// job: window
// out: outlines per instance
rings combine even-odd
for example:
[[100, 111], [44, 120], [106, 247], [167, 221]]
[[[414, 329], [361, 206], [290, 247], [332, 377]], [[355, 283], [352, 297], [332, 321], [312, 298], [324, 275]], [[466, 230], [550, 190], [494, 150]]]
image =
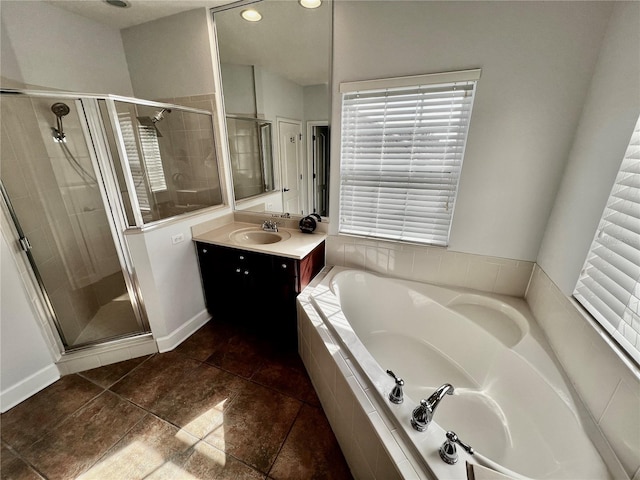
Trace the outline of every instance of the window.
[[623, 160], [574, 293], [575, 297], [633, 358], [640, 364], [640, 118], [639, 118]]
[[480, 75], [480, 70], [467, 71], [341, 84], [342, 99], [341, 174], [339, 232], [378, 238], [446, 246], [448, 239], [471, 113], [476, 83]]

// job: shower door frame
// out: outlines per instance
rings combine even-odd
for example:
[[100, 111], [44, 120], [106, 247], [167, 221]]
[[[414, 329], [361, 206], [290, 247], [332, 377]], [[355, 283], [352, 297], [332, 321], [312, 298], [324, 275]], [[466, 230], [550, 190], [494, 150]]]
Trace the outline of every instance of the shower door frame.
[[2, 185], [3, 203], [12, 221], [17, 239], [22, 251], [26, 254], [33, 278], [38, 287], [37, 291], [46, 310], [47, 319], [54, 328], [62, 355], [92, 348], [134, 337], [139, 338], [152, 336], [141, 291], [133, 263], [126, 243], [124, 231], [131, 228], [128, 224], [124, 208], [118, 187], [112, 158], [106, 137], [105, 126], [100, 115], [98, 100], [111, 98], [120, 99], [120, 97], [107, 95], [84, 94], [69, 92], [49, 92], [24, 89], [0, 89], [1, 95], [73, 100], [76, 105], [77, 114], [94, 172], [98, 177], [97, 185], [104, 205], [107, 219], [134, 315], [139, 326], [140, 331], [71, 346], [68, 343], [30, 250], [29, 242], [22, 232], [18, 218], [11, 204], [10, 198]]

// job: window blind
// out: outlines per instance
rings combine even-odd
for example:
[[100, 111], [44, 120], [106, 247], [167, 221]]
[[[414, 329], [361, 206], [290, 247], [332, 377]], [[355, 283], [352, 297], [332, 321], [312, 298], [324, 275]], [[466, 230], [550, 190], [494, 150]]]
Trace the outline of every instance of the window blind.
[[142, 152], [148, 180], [151, 191], [155, 192], [167, 190], [164, 170], [159, 146], [157, 130], [154, 126], [142, 125], [138, 125], [139, 134]]
[[131, 120], [131, 116], [129, 112], [120, 112], [118, 116], [124, 142], [125, 149], [132, 177], [135, 185], [135, 189], [140, 211], [145, 212], [151, 212], [150, 205], [144, 178], [144, 174], [138, 153], [135, 136], [134, 128]]
[[341, 233], [369, 236], [378, 238], [447, 246], [455, 200], [472, 108], [476, 80], [432, 84], [414, 85], [345, 92], [342, 97], [341, 176], [339, 229]]
[[639, 364], [640, 362], [640, 118], [639, 118], [616, 179], [574, 293], [575, 297], [588, 311]]

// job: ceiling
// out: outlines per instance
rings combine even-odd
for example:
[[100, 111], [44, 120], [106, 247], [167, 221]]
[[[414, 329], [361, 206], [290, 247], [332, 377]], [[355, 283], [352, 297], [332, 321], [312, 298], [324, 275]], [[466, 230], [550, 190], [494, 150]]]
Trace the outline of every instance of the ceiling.
[[118, 8], [110, 5], [101, 0], [43, 0], [47, 3], [105, 25], [118, 29], [126, 28], [185, 11], [203, 7], [208, 8], [217, 7], [233, 3], [237, 0], [127, 0], [130, 6], [126, 8]]
[[[262, 12], [263, 18], [260, 22], [252, 23], [242, 20], [239, 14], [240, 7], [215, 14], [221, 62], [245, 65], [257, 65], [278, 73], [302, 86], [328, 83], [330, 56], [331, 20], [331, 6], [325, 1], [320, 8], [311, 10], [300, 7], [295, 0], [267, 0], [250, 6]], [[196, 8], [212, 8], [232, 4], [238, 0], [127, 0], [130, 6], [126, 8], [113, 7], [102, 0], [43, 0], [49, 4], [116, 29], [123, 29]]]

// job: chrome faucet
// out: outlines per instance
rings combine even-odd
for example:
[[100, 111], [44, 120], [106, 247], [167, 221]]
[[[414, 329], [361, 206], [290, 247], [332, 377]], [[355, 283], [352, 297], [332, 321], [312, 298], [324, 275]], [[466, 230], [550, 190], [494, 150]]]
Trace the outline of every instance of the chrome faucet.
[[456, 464], [458, 457], [456, 448], [456, 444], [460, 445], [468, 454], [473, 455], [475, 452], [473, 448], [459, 439], [455, 432], [447, 431], [446, 436], [447, 440], [444, 441], [439, 450], [439, 454], [444, 462], [450, 465]]
[[434, 414], [437, 407], [446, 394], [452, 395], [454, 391], [454, 387], [450, 384], [447, 383], [438, 388], [428, 399], [422, 399], [419, 406], [414, 409], [412, 413], [411, 424], [413, 428], [419, 431], [425, 431], [432, 420]]
[[404, 386], [404, 380], [401, 378], [396, 376], [390, 369], [385, 372], [392, 377], [393, 377], [395, 381], [395, 385], [392, 390], [388, 395], [389, 401], [395, 404], [401, 404], [403, 401], [403, 391], [402, 387]]
[[265, 220], [262, 225], [262, 230], [263, 230], [267, 232], [278, 232], [278, 222], [271, 220]]

